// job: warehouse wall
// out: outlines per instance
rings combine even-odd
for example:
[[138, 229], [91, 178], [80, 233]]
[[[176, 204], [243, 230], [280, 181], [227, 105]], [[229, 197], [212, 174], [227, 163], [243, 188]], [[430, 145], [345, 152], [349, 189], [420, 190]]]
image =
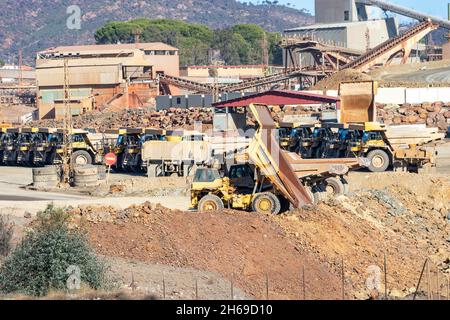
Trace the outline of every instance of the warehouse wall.
[[[450, 102], [450, 87], [440, 87], [438, 88], [379, 88], [376, 97], [376, 102], [384, 104], [403, 104], [407, 103], [412, 104], [439, 102], [443, 102], [447, 103]], [[323, 94], [336, 97], [338, 96], [338, 90], [332, 90], [325, 91], [318, 90], [304, 92]]]
[[[316, 23], [331, 23], [351, 21], [358, 21], [358, 17], [354, 0], [315, 0], [315, 19]], [[345, 11], [349, 12], [348, 13], [348, 20], [345, 20]]]

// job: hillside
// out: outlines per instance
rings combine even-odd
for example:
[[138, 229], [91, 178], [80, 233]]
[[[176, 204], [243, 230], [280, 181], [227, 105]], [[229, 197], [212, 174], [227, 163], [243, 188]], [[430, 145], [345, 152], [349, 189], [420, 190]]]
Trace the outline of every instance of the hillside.
[[[282, 31], [283, 29], [313, 22], [313, 18], [306, 11], [273, 4], [269, 0], [259, 5], [241, 3], [234, 0], [99, 0], [95, 1], [83, 0], [3, 0], [2, 9], [0, 16], [0, 57], [7, 61], [16, 57], [19, 49], [23, 50], [24, 62], [32, 63], [34, 59], [34, 53], [39, 50], [56, 45], [62, 45], [86, 43], [94, 43], [94, 31], [109, 21], [125, 21], [137, 18], [171, 18], [191, 22], [201, 23], [213, 28], [224, 28], [240, 23], [255, 23], [270, 31]], [[81, 30], [69, 30], [65, 24], [69, 16], [66, 12], [69, 5], [78, 5], [81, 10]]]

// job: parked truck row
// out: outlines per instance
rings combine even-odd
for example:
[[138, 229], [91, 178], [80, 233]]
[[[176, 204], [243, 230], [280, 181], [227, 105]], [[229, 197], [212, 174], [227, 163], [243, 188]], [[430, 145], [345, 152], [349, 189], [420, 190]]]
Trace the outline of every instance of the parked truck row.
[[117, 155], [117, 162], [112, 169], [119, 172], [147, 172], [151, 177], [176, 175], [181, 176], [193, 175], [196, 168], [211, 160], [212, 152], [211, 145], [206, 135], [198, 132], [181, 130], [171, 131], [146, 128], [127, 128], [98, 133], [86, 130], [73, 130], [68, 139], [68, 145], [64, 140], [64, 130], [53, 128], [0, 128], [0, 165], [38, 167], [63, 164], [63, 155], [68, 154], [70, 161], [75, 165], [92, 164], [104, 164], [104, 154], [113, 153]]
[[34, 166], [39, 167], [47, 165], [55, 165], [62, 164], [64, 155], [67, 154], [70, 158], [71, 162], [77, 165], [103, 163], [103, 155], [110, 151], [115, 142], [116, 137], [105, 134], [95, 133], [85, 130], [74, 130], [69, 134], [68, 145], [64, 140], [64, 130], [53, 128], [0, 128], [0, 165], [5, 165]]
[[279, 123], [279, 139], [281, 147], [285, 150], [297, 153], [306, 159], [318, 159], [364, 157], [370, 159], [369, 170], [373, 172], [383, 172], [390, 168], [397, 170], [415, 172], [436, 166], [436, 154], [435, 145], [445, 138], [445, 134], [439, 133], [437, 128], [428, 128], [424, 125], [388, 126], [374, 122], [343, 124], [332, 123], [316, 124], [286, 123]]

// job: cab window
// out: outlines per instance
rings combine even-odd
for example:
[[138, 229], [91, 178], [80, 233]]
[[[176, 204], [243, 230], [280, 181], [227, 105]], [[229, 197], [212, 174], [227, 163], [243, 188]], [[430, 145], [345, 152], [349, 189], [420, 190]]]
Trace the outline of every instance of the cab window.
[[195, 176], [193, 181], [196, 182], [213, 182], [218, 179], [220, 179], [220, 176], [216, 170], [202, 169], [200, 169], [196, 171]]
[[231, 167], [229, 175], [230, 179], [242, 178], [247, 177], [252, 177], [253, 175], [250, 169], [246, 166], [235, 166]]

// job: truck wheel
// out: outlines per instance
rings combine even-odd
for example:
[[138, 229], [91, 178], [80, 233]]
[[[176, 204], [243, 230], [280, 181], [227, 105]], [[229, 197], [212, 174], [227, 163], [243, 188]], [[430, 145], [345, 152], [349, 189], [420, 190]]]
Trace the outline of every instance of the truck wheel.
[[281, 206], [280, 212], [283, 213], [288, 211], [291, 210], [291, 203], [285, 197], [281, 196], [278, 197], [280, 202]]
[[390, 164], [390, 160], [389, 156], [386, 151], [380, 149], [376, 149], [369, 152], [367, 158], [369, 159], [370, 163], [369, 167], [368, 167], [371, 172], [385, 172], [389, 166]]
[[340, 179], [344, 187], [344, 195], [348, 195], [350, 191], [349, 189], [349, 185], [347, 179], [346, 181], [345, 177], [341, 176]]
[[224, 205], [222, 201], [218, 196], [214, 195], [205, 195], [199, 202], [198, 207], [198, 211], [202, 212], [215, 211], [220, 211], [224, 209]]
[[262, 214], [270, 214], [277, 215], [280, 213], [281, 209], [281, 204], [279, 198], [273, 194], [269, 192], [265, 193], [262, 193], [257, 195], [252, 202], [252, 207], [253, 211]]
[[71, 157], [72, 164], [77, 165], [83, 165], [92, 164], [92, 158], [90, 154], [86, 151], [82, 150], [74, 151]]
[[332, 177], [327, 179], [323, 182], [324, 192], [328, 195], [335, 196], [344, 195], [345, 193], [345, 189], [344, 185], [340, 179], [336, 177]]
[[[315, 207], [316, 206], [320, 203], [321, 199], [321, 197], [320, 192], [316, 190], [314, 192], [313, 189], [310, 187], [305, 187], [305, 189], [312, 200], [312, 201], [311, 205]], [[315, 187], [314, 189], [316, 189]]]

